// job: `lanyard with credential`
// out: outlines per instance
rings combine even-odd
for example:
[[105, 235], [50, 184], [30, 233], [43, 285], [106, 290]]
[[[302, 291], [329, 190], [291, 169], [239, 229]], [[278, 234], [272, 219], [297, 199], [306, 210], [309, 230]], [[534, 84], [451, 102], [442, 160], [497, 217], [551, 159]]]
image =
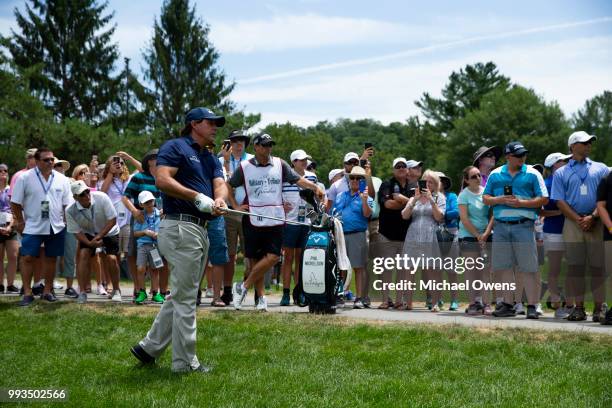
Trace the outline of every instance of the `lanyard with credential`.
[[574, 166], [576, 165], [576, 161], [574, 164], [569, 167], [572, 169], [572, 175], [574, 175], [579, 178], [580, 182], [580, 185], [583, 186], [585, 181], [589, 174], [589, 168], [591, 164], [592, 163], [586, 162], [586, 172], [584, 176], [585, 177], [580, 177], [578, 173], [575, 171], [574, 170]]
[[49, 181], [46, 187], [45, 184], [43, 182], [38, 169], [35, 170], [35, 171], [40, 184], [46, 197], [47, 197], [48, 193], [48, 192], [51, 188], [53, 181], [54, 177], [54, 173], [52, 173]]
[[121, 188], [119, 187], [115, 181], [115, 179], [113, 179], [112, 182], [118, 193], [121, 195], [123, 194], [123, 192], [125, 184], [123, 181], [121, 184]]

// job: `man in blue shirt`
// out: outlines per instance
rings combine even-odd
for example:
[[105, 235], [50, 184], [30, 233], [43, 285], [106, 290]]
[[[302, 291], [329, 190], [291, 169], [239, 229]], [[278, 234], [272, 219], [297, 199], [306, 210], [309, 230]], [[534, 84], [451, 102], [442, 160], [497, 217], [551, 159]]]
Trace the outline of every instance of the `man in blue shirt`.
[[571, 134], [568, 140], [568, 144], [572, 157], [568, 164], [555, 172], [553, 179], [551, 198], [557, 201], [557, 205], [566, 218], [563, 228], [563, 236], [566, 246], [566, 257], [568, 265], [568, 273], [566, 281], [566, 290], [568, 295], [566, 301], [568, 305], [576, 304], [567, 319], [573, 321], [581, 321], [587, 318], [584, 308], [585, 282], [586, 265], [588, 262], [591, 279], [591, 289], [594, 298], [595, 308], [593, 314], [593, 321], [599, 321], [602, 304], [605, 298], [605, 275], [603, 265], [603, 228], [596, 207], [597, 198], [596, 193], [600, 181], [608, 175], [609, 171], [608, 167], [602, 163], [592, 161], [588, 157], [591, 151], [592, 143], [598, 138], [583, 131], [578, 131]]
[[206, 225], [213, 215], [221, 215], [226, 205], [227, 190], [220, 163], [207, 147], [213, 143], [217, 128], [225, 124], [225, 118], [217, 115], [207, 108], [194, 108], [188, 112], [185, 118], [185, 126], [181, 131], [181, 137], [167, 141], [160, 149], [157, 158], [157, 173], [156, 184], [162, 192], [165, 219], [161, 222], [158, 239], [160, 253], [168, 260], [172, 288], [170, 296], [163, 305], [146, 337], [130, 349], [133, 355], [145, 364], [153, 363], [172, 341], [172, 371], [180, 373], [193, 371], [208, 373], [212, 369], [199, 363], [196, 353], [196, 297], [207, 257], [209, 244]]
[[[528, 302], [527, 319], [537, 319], [536, 305], [539, 301], [540, 289], [540, 277], [538, 267], [537, 250], [535, 238], [534, 221], [537, 217], [537, 211], [548, 202], [548, 195], [541, 173], [525, 164], [528, 151], [520, 142], [512, 142], [505, 145], [504, 152], [508, 163], [492, 171], [483, 192], [483, 203], [493, 207], [494, 225], [492, 256], [492, 267], [494, 279], [497, 283], [508, 284], [519, 280], [523, 282]], [[502, 290], [497, 300], [496, 308], [492, 315], [499, 317], [515, 316], [515, 312], [512, 304], [514, 291], [510, 290]], [[516, 277], [513, 276], [513, 270], [516, 266]]]

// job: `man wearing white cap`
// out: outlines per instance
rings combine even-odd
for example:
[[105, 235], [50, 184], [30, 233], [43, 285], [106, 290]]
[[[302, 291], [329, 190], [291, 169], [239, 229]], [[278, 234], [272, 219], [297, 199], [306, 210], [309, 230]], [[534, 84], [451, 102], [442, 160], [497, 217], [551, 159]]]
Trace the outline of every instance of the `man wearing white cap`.
[[117, 213], [111, 200], [105, 193], [97, 191], [92, 192], [83, 180], [71, 183], [71, 190], [75, 202], [66, 209], [67, 231], [74, 234], [80, 243], [78, 271], [77, 276], [80, 291], [77, 302], [82, 303], [87, 302], [86, 286], [90, 279], [89, 275], [90, 269], [89, 261], [96, 253], [96, 248], [104, 248], [108, 263], [113, 287], [112, 300], [118, 302], [122, 301], [119, 286], [119, 269], [117, 259], [117, 255], [119, 251], [119, 228], [117, 224]]
[[[352, 152], [346, 153], [343, 160], [344, 166], [344, 177], [333, 183], [327, 192], [327, 210], [329, 211], [334, 205], [336, 199], [339, 194], [348, 191], [350, 187], [349, 179], [349, 175], [354, 166], [360, 165], [360, 160], [366, 161], [369, 156], [369, 151], [371, 148], [365, 150], [361, 158], [356, 153]], [[369, 195], [372, 199], [375, 195], [375, 189], [372, 183], [370, 164], [365, 164], [363, 167], [366, 172], [366, 182], [368, 187]]]
[[[565, 218], [559, 209], [555, 200], [550, 199], [541, 212], [540, 215], [544, 217], [544, 223], [543, 227], [544, 237], [544, 249], [549, 261], [548, 285], [550, 296], [550, 306], [555, 310], [555, 318], [567, 318], [570, 312], [568, 309], [560, 304], [561, 298], [559, 283], [559, 279], [561, 271], [561, 264], [565, 251], [565, 246], [562, 233]], [[571, 155], [566, 155], [559, 152], [549, 154], [546, 158], [544, 163], [546, 179], [544, 180], [549, 196], [551, 193], [554, 173], [560, 168], [566, 165]]]
[[596, 206], [596, 193], [600, 181], [607, 176], [610, 170], [605, 164], [589, 160], [592, 144], [598, 138], [583, 131], [578, 131], [571, 134], [567, 141], [572, 157], [567, 165], [556, 171], [553, 178], [551, 199], [557, 200], [557, 205], [566, 218], [563, 229], [563, 235], [566, 246], [566, 257], [568, 265], [568, 275], [566, 281], [566, 288], [568, 295], [566, 301], [569, 306], [574, 302], [575, 306], [567, 318], [572, 321], [581, 321], [587, 318], [584, 308], [586, 263], [590, 265], [591, 285], [595, 306], [593, 314], [593, 321], [599, 322], [602, 304], [605, 298], [605, 281], [603, 247], [603, 229]]
[[[280, 304], [282, 306], [290, 306], [290, 290], [291, 276], [293, 275], [296, 285], [300, 276], [298, 276], [301, 263], [301, 253], [306, 244], [307, 237], [309, 232], [309, 226], [299, 225], [285, 224], [283, 232], [283, 240], [282, 245], [283, 261], [281, 269], [283, 284], [283, 295]], [[283, 182], [282, 189], [282, 193], [283, 203], [285, 207], [285, 218], [289, 221], [295, 221], [309, 224], [310, 220], [306, 216], [307, 212], [312, 208], [300, 197], [299, 192], [302, 188], [295, 184]], [[307, 160], [312, 158], [303, 150], [299, 149], [292, 152], [290, 156], [290, 162], [295, 172], [299, 175], [316, 184], [318, 180], [315, 174], [307, 170]], [[292, 266], [295, 261], [295, 266], [292, 273]]]

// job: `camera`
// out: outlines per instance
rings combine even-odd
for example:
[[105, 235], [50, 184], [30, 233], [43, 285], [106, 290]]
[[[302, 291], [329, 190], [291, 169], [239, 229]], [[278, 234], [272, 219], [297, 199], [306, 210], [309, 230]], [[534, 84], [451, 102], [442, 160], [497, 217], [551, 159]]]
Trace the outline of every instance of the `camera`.
[[230, 145], [231, 141], [229, 139], [225, 139], [223, 142], [222, 148], [226, 151], [229, 151], [230, 147]]
[[113, 159], [113, 163], [120, 163], [121, 158], [118, 156], [114, 156]]
[[427, 189], [427, 181], [425, 180], [418, 180], [418, 185], [421, 192], [423, 192], [423, 190]]
[[512, 185], [507, 185], [505, 186], [504, 187], [504, 195], [513, 195]]

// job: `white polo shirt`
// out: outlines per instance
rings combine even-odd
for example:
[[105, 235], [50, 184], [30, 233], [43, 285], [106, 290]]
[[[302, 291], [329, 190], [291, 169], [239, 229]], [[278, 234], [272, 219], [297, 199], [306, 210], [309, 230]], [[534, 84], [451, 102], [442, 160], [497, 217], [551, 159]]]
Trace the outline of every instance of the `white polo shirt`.
[[[77, 200], [66, 209], [67, 232], [76, 234], [81, 232], [95, 236], [95, 235], [102, 230], [109, 220], [117, 217], [117, 213], [111, 199], [103, 192], [94, 191], [90, 192], [91, 198], [91, 204], [89, 208], [84, 208]], [[106, 236], [114, 236], [120, 233], [120, 228], [116, 222]]]
[[[49, 235], [52, 227], [54, 233], [58, 233], [65, 227], [64, 218], [64, 207], [69, 205], [72, 199], [71, 195], [69, 179], [62, 174], [54, 170], [46, 181], [37, 167], [25, 171], [16, 182], [11, 198], [12, 203], [20, 204], [23, 208], [25, 221], [24, 233], [35, 235]], [[49, 213], [47, 218], [43, 218], [42, 202], [48, 201], [49, 205]]]

